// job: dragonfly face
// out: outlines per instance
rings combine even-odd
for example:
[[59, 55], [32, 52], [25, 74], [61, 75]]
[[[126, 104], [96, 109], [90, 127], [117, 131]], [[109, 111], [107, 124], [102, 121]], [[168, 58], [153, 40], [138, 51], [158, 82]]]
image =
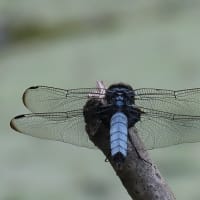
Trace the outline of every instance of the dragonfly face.
[[124, 84], [114, 84], [116, 85], [111, 85], [106, 92], [106, 97], [105, 95], [108, 104], [113, 104], [118, 107], [122, 107], [126, 105], [132, 105], [134, 102], [134, 92], [132, 88], [132, 87], [129, 86]]
[[[151, 149], [165, 147], [182, 143], [196, 142], [200, 142], [200, 88], [188, 89], [175, 91], [171, 90], [149, 88], [133, 89], [130, 86], [122, 84], [115, 84], [106, 89], [101, 89], [101, 92], [94, 88], [88, 88], [72, 89], [66, 90], [57, 88], [42, 86], [32, 87], [26, 90], [23, 96], [24, 105], [33, 113], [17, 116], [11, 120], [11, 127], [15, 130], [22, 133], [36, 137], [47, 139], [56, 140], [76, 145], [91, 148], [96, 148], [94, 144], [89, 140], [89, 136], [85, 131], [85, 125], [96, 118], [97, 125], [94, 125], [94, 132], [102, 123], [110, 129], [110, 147], [114, 156], [117, 150], [125, 157], [127, 152], [123, 150], [127, 148], [125, 142], [128, 136], [127, 129], [134, 125], [137, 130], [137, 132], [147, 149]], [[117, 143], [115, 141], [116, 137], [119, 139]]]

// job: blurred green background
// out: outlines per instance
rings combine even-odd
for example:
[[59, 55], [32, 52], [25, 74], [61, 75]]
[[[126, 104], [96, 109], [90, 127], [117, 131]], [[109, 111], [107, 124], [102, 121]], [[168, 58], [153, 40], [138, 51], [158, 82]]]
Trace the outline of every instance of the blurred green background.
[[[94, 87], [96, 80], [103, 80], [108, 85], [112, 83], [121, 81], [131, 84], [134, 88], [145, 87], [151, 87], [173, 89], [182, 89], [196, 87], [200, 87], [200, 26], [199, 22], [200, 14], [200, 1], [194, 0], [189, 1], [173, 0], [133, 1], [103, 0], [99, 1], [87, 0], [56, 0], [20, 0], [16, 1], [0, 0], [0, 120], [0, 200], [70, 199], [83, 200], [126, 199], [130, 198], [115, 174], [109, 164], [104, 162], [104, 157], [101, 152], [86, 149], [62, 143], [38, 139], [18, 134], [11, 130], [9, 123], [10, 119], [16, 115], [29, 112], [23, 106], [21, 99], [24, 89], [34, 85], [45, 85], [63, 88]], [[157, 164], [178, 199], [185, 200], [200, 200], [200, 155], [200, 143], [179, 145], [167, 148], [150, 151], [152, 158]]]

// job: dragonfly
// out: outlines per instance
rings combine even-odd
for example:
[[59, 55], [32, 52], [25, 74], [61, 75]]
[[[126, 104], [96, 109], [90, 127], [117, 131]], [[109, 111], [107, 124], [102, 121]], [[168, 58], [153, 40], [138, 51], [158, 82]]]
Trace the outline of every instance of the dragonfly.
[[[62, 89], [44, 86], [36, 86], [28, 88], [23, 95], [23, 104], [33, 113], [20, 115], [13, 118], [10, 123], [11, 128], [18, 132], [35, 137], [52, 140], [60, 141], [83, 147], [92, 148], [98, 148], [90, 139], [90, 135], [84, 129], [91, 119], [95, 118], [98, 122], [95, 126], [94, 130], [99, 128], [101, 124], [109, 129], [109, 150], [112, 157], [115, 162], [122, 163], [126, 159], [128, 152], [128, 147], [127, 142], [130, 134], [135, 134], [128, 131], [130, 127], [135, 127], [140, 138], [144, 144], [147, 150], [158, 148], [166, 147], [183, 143], [191, 143], [200, 141], [200, 88], [196, 88], [180, 90], [171, 90], [151, 88], [146, 88], [134, 89], [129, 85], [121, 83], [114, 84], [106, 88], [103, 82], [99, 81], [97, 87], [91, 88]], [[92, 135], [98, 134], [97, 130]]]

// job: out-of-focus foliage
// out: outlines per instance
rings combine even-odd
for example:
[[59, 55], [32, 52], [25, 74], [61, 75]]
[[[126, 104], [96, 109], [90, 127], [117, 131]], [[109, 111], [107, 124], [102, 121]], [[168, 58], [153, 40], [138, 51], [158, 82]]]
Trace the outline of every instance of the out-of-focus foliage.
[[[0, 199], [4, 200], [59, 199], [98, 199], [130, 199], [123, 187], [109, 165], [104, 162], [104, 157], [99, 151], [93, 151], [57, 142], [41, 140], [14, 133], [9, 127], [9, 121], [15, 115], [28, 112], [22, 105], [21, 98], [23, 91], [28, 87], [34, 85], [46, 85], [64, 88], [93, 87], [96, 80], [103, 80], [108, 84], [120, 81], [129, 83], [134, 87], [151, 87], [177, 89], [195, 87], [200, 87], [200, 36], [199, 16], [200, 2], [193, 0], [189, 1], [171, 0], [161, 1], [157, 0], [151, 1], [133, 1], [103, 0], [99, 1], [87, 0], [67, 0], [47, 1], [20, 0], [16, 1], [0, 0], [0, 120]], [[200, 144], [183, 145], [150, 152], [178, 199], [187, 199], [198, 200], [200, 196], [199, 188], [200, 182], [200, 163], [199, 158]]]

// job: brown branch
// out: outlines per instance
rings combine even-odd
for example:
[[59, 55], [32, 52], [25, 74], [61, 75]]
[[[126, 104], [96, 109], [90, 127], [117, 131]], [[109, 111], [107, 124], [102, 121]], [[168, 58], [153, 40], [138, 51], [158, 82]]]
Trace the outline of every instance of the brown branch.
[[[109, 155], [109, 130], [102, 125], [96, 135], [90, 136], [91, 139], [98, 148], [105, 154], [116, 173], [119, 178], [129, 194], [134, 200], [176, 200], [172, 192], [164, 179], [161, 175], [156, 165], [152, 163], [148, 153], [145, 149], [137, 133], [135, 128], [130, 128], [129, 133], [133, 138], [129, 138], [134, 142], [135, 147], [133, 147], [132, 143], [128, 140], [128, 155], [126, 159], [122, 169], [119, 170]], [[90, 131], [92, 127], [87, 123], [87, 131]], [[141, 157], [139, 159], [138, 152]]]
[[[124, 186], [132, 198], [138, 200], [174, 200], [175, 198], [172, 192], [164, 179], [161, 175], [156, 165], [152, 163], [148, 153], [145, 149], [142, 142], [139, 137], [137, 133], [135, 128], [130, 128], [129, 132], [132, 137], [131, 139], [134, 143], [135, 147], [133, 147], [129, 140], [128, 148], [129, 146], [128, 156], [124, 168], [120, 171], [116, 171]], [[138, 153], [136, 151], [137, 148], [142, 159], [138, 157]], [[113, 168], [116, 170], [114, 165], [112, 164]], [[149, 161], [147, 162], [144, 161]]]

